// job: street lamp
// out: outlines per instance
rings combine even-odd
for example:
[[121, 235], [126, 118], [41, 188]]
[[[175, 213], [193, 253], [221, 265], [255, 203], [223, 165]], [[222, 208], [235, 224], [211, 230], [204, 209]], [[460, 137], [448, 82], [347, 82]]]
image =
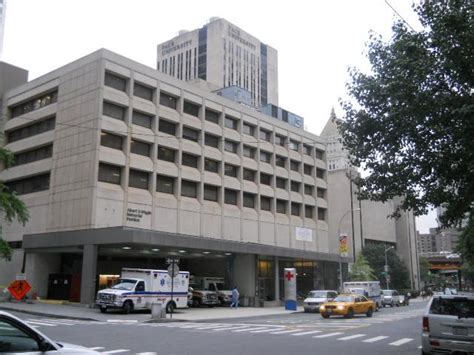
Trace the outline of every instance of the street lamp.
[[390, 279], [388, 265], [387, 256], [387, 252], [392, 249], [394, 249], [394, 246], [390, 246], [390, 247], [384, 249], [385, 262], [384, 269], [385, 274], [386, 282], [387, 289], [389, 289]]
[[[340, 231], [341, 227], [341, 224], [344, 218], [350, 213], [356, 211], [360, 211], [360, 207], [355, 209], [351, 209], [347, 211], [344, 213], [339, 221], [338, 228], [338, 232], [339, 248], [340, 249], [340, 239], [341, 235]], [[343, 289], [342, 267], [342, 257], [341, 252], [339, 249], [339, 284], [340, 289], [341, 293]], [[353, 238], [353, 244], [352, 246], [355, 250], [354, 240]]]

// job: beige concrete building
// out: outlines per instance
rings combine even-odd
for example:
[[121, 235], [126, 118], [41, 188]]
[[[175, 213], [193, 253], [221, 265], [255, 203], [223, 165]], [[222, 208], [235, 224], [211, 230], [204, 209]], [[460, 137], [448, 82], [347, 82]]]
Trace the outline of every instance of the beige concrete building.
[[325, 142], [317, 136], [219, 96], [199, 86], [184, 82], [106, 50], [100, 50], [9, 91], [4, 95], [2, 116], [6, 137], [6, 147], [16, 154], [16, 166], [0, 172], [0, 178], [26, 202], [31, 216], [25, 227], [13, 224], [4, 228], [4, 237], [16, 247], [13, 262], [1, 264], [0, 283], [4, 285], [23, 269], [40, 297], [63, 298], [89, 303], [93, 301], [96, 289], [105, 286], [124, 266], [164, 268], [168, 257], [180, 257], [180, 268], [198, 276], [220, 276], [238, 287], [250, 305], [281, 298], [283, 267], [297, 267], [299, 290], [337, 287], [337, 248], [329, 233]]

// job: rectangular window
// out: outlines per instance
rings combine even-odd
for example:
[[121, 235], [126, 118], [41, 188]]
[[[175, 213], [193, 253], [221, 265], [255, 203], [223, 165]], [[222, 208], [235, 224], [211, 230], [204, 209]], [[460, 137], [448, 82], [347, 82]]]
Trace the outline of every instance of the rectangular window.
[[295, 216], [300, 216], [301, 212], [301, 204], [292, 202], [291, 205], [291, 214]]
[[135, 140], [132, 139], [130, 149], [131, 153], [149, 157], [150, 155], [150, 151], [151, 145], [147, 143]]
[[175, 136], [176, 136], [176, 132], [177, 124], [173, 122], [168, 121], [160, 118], [159, 123], [159, 131], [165, 133]]
[[275, 158], [275, 165], [281, 167], [285, 168], [286, 162], [287, 159], [285, 157], [276, 155]]
[[257, 195], [253, 194], [244, 192], [243, 195], [243, 206], [249, 208], [255, 208], [255, 196]]
[[272, 177], [272, 175], [266, 174], [264, 173], [260, 173], [260, 183], [263, 184], [267, 185], [271, 185]]
[[312, 156], [312, 146], [304, 144], [303, 146], [303, 150], [304, 154], [309, 155], [307, 156]]
[[199, 157], [195, 155], [188, 154], [183, 152], [182, 155], [182, 165], [187, 166], [193, 167], [194, 168], [198, 168]]
[[103, 105], [103, 115], [123, 121], [125, 118], [125, 113], [126, 109], [124, 107], [110, 103], [111, 102], [104, 102]]
[[260, 209], [263, 210], [267, 211], [271, 211], [271, 197], [261, 196], [260, 203]]
[[190, 102], [185, 100], [183, 106], [183, 112], [190, 115], [195, 117], [199, 117], [199, 115], [200, 105]]
[[48, 173], [34, 176], [4, 183], [11, 191], [15, 191], [19, 195], [27, 194], [42, 191], [49, 189], [50, 181], [50, 173]]
[[15, 154], [14, 157], [14, 161], [13, 165], [15, 166], [22, 165], [52, 157], [53, 145], [52, 144], [45, 146], [41, 147]]
[[237, 153], [238, 149], [238, 143], [233, 141], [225, 140], [224, 149], [224, 150], [228, 152]]
[[245, 168], [243, 170], [243, 179], [246, 180], [250, 181], [255, 182], [256, 172], [256, 171]]
[[224, 172], [226, 176], [237, 177], [238, 175], [238, 167], [230, 164], [225, 164], [225, 172]]
[[277, 188], [286, 189], [287, 180], [283, 178], [279, 177], [277, 177], [276, 180], [276, 186]]
[[243, 156], [250, 158], [255, 158], [255, 148], [244, 145], [243, 148]]
[[135, 82], [134, 85], [134, 96], [136, 96], [144, 99], [149, 101], [153, 101], [153, 97], [154, 89], [148, 86]]
[[326, 209], [324, 208], [318, 208], [318, 220], [320, 220], [325, 221], [326, 219]]
[[313, 172], [313, 166], [306, 164], [304, 164], [304, 174], [312, 176]]
[[316, 149], [316, 157], [317, 159], [324, 160], [324, 151], [322, 150]]
[[176, 161], [175, 156], [176, 151], [172, 149], [160, 146], [158, 148], [158, 159], [170, 162], [174, 162]]
[[197, 198], [198, 194], [198, 184], [195, 182], [190, 181], [182, 180], [181, 187], [181, 195], [187, 197]]
[[259, 135], [260, 139], [265, 141], [270, 142], [271, 140], [271, 132], [263, 129], [260, 129]]
[[205, 120], [211, 122], [216, 123], [214, 124], [219, 124], [219, 118], [220, 114], [218, 112], [208, 109], [206, 109], [205, 112]]
[[226, 204], [237, 205], [237, 191], [235, 190], [225, 189], [225, 196], [224, 201]]
[[317, 178], [325, 179], [325, 171], [322, 169], [316, 168], [316, 174]]
[[130, 168], [129, 175], [129, 186], [131, 187], [148, 190], [149, 182], [149, 173], [147, 172], [131, 169]]
[[204, 163], [204, 169], [207, 171], [218, 173], [219, 171], [219, 163], [218, 161], [207, 158], [205, 158]]
[[178, 99], [176, 97], [166, 93], [162, 92], [160, 92], [160, 104], [162, 105], [176, 110], [177, 108], [177, 103]]
[[268, 152], [262, 151], [260, 151], [260, 161], [268, 163], [271, 163], [271, 160], [272, 154]]
[[291, 191], [298, 192], [300, 192], [300, 185], [301, 185], [300, 183], [295, 181], [291, 181]]
[[238, 126], [238, 120], [230, 117], [229, 116], [225, 116], [225, 127], [235, 130], [237, 130]]
[[111, 73], [106, 71], [104, 81], [104, 85], [115, 89], [121, 91], [126, 92], [127, 79]]
[[317, 189], [317, 197], [325, 199], [323, 198], [326, 198], [326, 189], [318, 188]]
[[305, 184], [304, 187], [304, 193], [307, 195], [311, 195], [312, 197], [314, 190], [314, 186]]
[[43, 133], [47, 131], [54, 130], [55, 126], [55, 116], [41, 121], [25, 126], [6, 132], [9, 144], [10, 143]]
[[290, 140], [289, 143], [289, 149], [291, 150], [298, 151], [299, 147], [299, 142], [298, 142], [294, 140]]
[[99, 163], [99, 173], [98, 180], [104, 182], [121, 185], [121, 179], [122, 167], [117, 166], [103, 163]]
[[305, 205], [305, 217], [308, 218], [313, 218], [314, 212], [314, 207], [312, 206]]
[[101, 146], [103, 146], [119, 150], [123, 150], [123, 137], [102, 131], [101, 134]]
[[183, 131], [182, 136], [184, 139], [190, 140], [196, 142], [200, 141], [199, 140], [200, 131], [187, 127], [183, 127]]
[[220, 138], [217, 136], [207, 133], [205, 133], [205, 145], [210, 146], [215, 148], [219, 148], [219, 142]]
[[159, 192], [170, 194], [174, 194], [174, 190], [175, 178], [161, 175], [157, 175], [156, 186], [156, 191]]
[[290, 162], [290, 168], [291, 170], [299, 172], [299, 168], [300, 164], [298, 161], [292, 160]]
[[27, 101], [11, 107], [11, 117], [13, 118], [39, 109], [49, 105], [53, 103], [57, 102], [58, 93], [56, 89], [56, 91], [50, 92], [46, 94], [43, 94]]
[[140, 112], [134, 110], [132, 114], [132, 123], [141, 126], [148, 128], [152, 128], [152, 124], [153, 116]]
[[254, 136], [255, 132], [255, 126], [251, 125], [247, 123], [243, 123], [242, 130], [243, 133], [249, 135]]
[[218, 186], [209, 185], [205, 184], [204, 187], [204, 200], [213, 201], [218, 202], [219, 188]]
[[286, 137], [285, 137], [281, 135], [276, 134], [275, 137], [275, 145], [283, 146], [284, 148], [286, 141]]
[[287, 213], [286, 208], [287, 210], [287, 201], [283, 200], [281, 200], [277, 199], [276, 205], [277, 213], [285, 214]]

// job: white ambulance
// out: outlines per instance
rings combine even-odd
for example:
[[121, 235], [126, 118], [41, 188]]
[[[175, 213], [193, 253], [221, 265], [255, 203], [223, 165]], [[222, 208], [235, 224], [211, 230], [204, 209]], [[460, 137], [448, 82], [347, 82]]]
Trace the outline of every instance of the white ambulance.
[[97, 294], [96, 303], [102, 313], [104, 313], [110, 308], [122, 308], [124, 313], [128, 313], [135, 309], [151, 309], [152, 303], [161, 302], [168, 313], [173, 309], [178, 308], [187, 308], [187, 303], [189, 280], [189, 272], [181, 270], [173, 280], [173, 293], [171, 293], [172, 281], [167, 270], [160, 270], [129, 268], [123, 268], [120, 278], [115, 285], [111, 288], [100, 290]]

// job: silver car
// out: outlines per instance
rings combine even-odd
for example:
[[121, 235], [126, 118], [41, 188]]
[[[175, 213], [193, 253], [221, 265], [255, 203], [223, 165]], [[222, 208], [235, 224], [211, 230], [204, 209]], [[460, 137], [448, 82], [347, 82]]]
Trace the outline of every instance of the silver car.
[[0, 311], [0, 354], [40, 354], [44, 353], [65, 354], [100, 354], [100, 353], [84, 347], [76, 345], [53, 341], [40, 332], [18, 318], [4, 311]]
[[470, 354], [474, 353], [474, 296], [440, 295], [434, 295], [427, 305], [423, 318], [422, 347], [422, 354]]
[[307, 297], [304, 301], [304, 312], [319, 312], [319, 308], [321, 304], [331, 301], [338, 295], [338, 292], [333, 290], [313, 290], [308, 293]]

